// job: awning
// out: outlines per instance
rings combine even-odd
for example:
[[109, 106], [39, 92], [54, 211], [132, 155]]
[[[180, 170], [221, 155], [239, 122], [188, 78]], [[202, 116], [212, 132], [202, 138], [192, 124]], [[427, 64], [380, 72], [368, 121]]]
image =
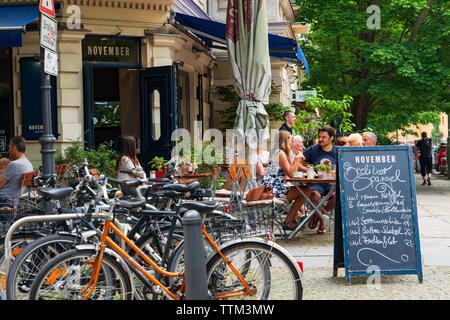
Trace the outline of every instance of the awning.
[[[175, 16], [175, 21], [182, 25], [185, 29], [190, 31], [207, 43], [211, 45], [213, 41], [226, 45], [226, 24], [210, 20], [195, 17], [177, 12]], [[300, 60], [304, 66], [307, 73], [309, 74], [309, 69], [308, 64], [296, 40], [278, 35], [268, 34], [269, 48], [269, 52], [270, 56], [298, 63]]]
[[22, 46], [22, 31], [27, 24], [39, 18], [39, 12], [38, 5], [11, 5], [9, 6], [0, 6], [0, 47], [17, 47]]
[[209, 16], [192, 0], [175, 0], [173, 3], [172, 7], [175, 12], [204, 19], [209, 20], [211, 20]]

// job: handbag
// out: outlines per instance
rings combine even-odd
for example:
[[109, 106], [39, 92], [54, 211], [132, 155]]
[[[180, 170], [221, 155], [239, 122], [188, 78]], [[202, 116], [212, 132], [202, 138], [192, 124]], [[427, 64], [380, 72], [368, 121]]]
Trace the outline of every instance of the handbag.
[[272, 186], [268, 185], [263, 185], [254, 188], [248, 192], [245, 199], [247, 202], [251, 201], [266, 200], [274, 198]]

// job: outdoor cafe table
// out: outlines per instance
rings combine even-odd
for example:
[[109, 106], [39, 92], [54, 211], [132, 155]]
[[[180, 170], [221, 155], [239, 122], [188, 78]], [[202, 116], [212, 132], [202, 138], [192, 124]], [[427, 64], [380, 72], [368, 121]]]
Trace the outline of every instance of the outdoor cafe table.
[[[334, 178], [319, 179], [319, 178], [310, 179], [297, 177], [292, 178], [286, 178], [285, 181], [290, 183], [294, 185], [305, 198], [307, 202], [311, 205], [312, 209], [307, 216], [288, 237], [290, 240], [314, 215], [314, 213], [318, 213], [324, 220], [333, 232], [333, 229], [329, 222], [323, 215], [319, 209], [322, 209], [332, 195], [335, 191], [336, 179]], [[305, 194], [301, 188], [301, 186], [306, 186], [310, 183], [328, 183], [332, 186], [329, 191], [320, 201], [317, 206], [313, 203], [311, 199]]]
[[213, 173], [211, 172], [204, 172], [200, 173], [191, 173], [175, 174], [175, 178], [179, 180], [180, 183], [188, 183], [199, 180], [200, 179], [212, 176]]

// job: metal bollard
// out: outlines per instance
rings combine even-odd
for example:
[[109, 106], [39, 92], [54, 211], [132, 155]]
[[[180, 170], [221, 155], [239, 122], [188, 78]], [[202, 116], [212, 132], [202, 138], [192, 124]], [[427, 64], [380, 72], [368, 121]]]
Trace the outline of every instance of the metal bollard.
[[183, 220], [184, 242], [185, 282], [186, 280], [186, 300], [208, 300], [207, 282], [205, 249], [204, 246], [201, 226], [202, 220], [201, 216], [196, 210], [189, 210], [184, 215]]

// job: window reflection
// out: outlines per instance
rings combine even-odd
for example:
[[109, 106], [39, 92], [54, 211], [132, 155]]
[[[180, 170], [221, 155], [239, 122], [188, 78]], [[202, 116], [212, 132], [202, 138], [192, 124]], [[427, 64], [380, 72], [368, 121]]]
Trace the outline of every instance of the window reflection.
[[154, 140], [158, 140], [161, 136], [160, 105], [160, 92], [156, 89], [155, 89], [152, 94], [152, 119], [153, 123], [152, 124], [152, 136]]

